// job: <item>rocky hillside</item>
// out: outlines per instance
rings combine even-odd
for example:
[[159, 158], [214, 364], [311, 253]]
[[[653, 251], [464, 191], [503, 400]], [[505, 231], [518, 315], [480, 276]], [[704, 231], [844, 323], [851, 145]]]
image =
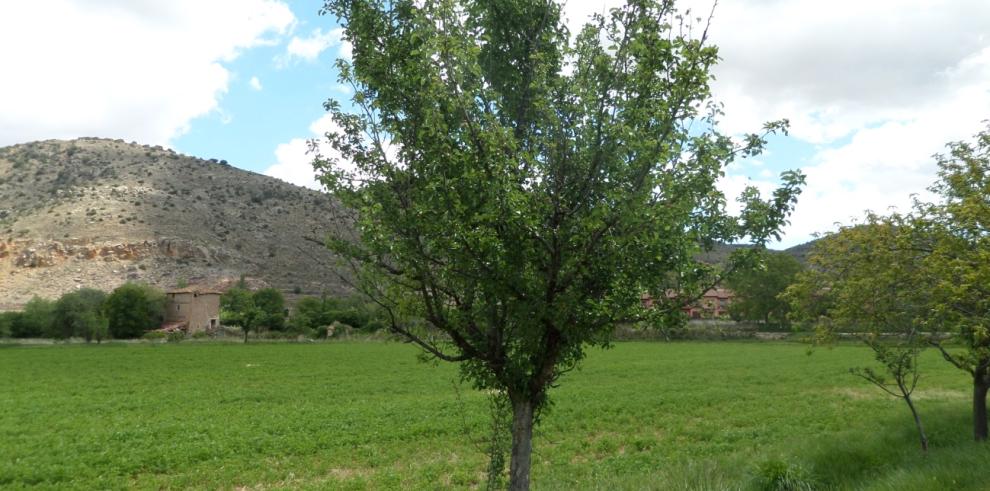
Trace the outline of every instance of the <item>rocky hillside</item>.
[[35, 296], [54, 297], [79, 286], [111, 289], [127, 281], [143, 281], [166, 289], [183, 282], [218, 286], [245, 275], [260, 283], [291, 291], [341, 291], [341, 285], [330, 269], [333, 258], [325, 248], [305, 238], [320, 238], [334, 231], [334, 203], [328, 195], [291, 185], [269, 177], [231, 167], [224, 161], [206, 160], [185, 156], [168, 149], [113, 140], [84, 138], [72, 141], [45, 141], [0, 148], [0, 309], [13, 308]]

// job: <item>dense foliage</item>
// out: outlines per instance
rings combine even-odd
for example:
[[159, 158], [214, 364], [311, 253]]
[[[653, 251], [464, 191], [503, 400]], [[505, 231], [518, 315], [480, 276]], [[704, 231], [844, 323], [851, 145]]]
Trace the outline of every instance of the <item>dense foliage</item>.
[[87, 341], [94, 340], [101, 341], [109, 336], [107, 319], [103, 311], [103, 304], [107, 296], [106, 292], [88, 287], [64, 294], [55, 304], [50, 336], [57, 339], [66, 339], [72, 337], [82, 337]]
[[289, 320], [289, 328], [298, 333], [309, 333], [321, 338], [327, 336], [327, 329], [335, 324], [347, 326], [357, 329], [368, 331], [374, 331], [385, 327], [383, 314], [375, 305], [371, 304], [357, 296], [341, 297], [332, 297], [324, 295], [320, 297], [306, 297], [299, 299]]
[[260, 313], [257, 323], [260, 328], [266, 330], [283, 331], [286, 325], [286, 309], [284, 297], [280, 291], [274, 288], [263, 288], [254, 292], [252, 296], [253, 303]]
[[[547, 403], [548, 389], [583, 358], [589, 345], [607, 345], [616, 322], [642, 316], [640, 296], [649, 291], [656, 301], [648, 316], [658, 324], [681, 321], [681, 307], [718, 282], [722, 272], [695, 259], [716, 243], [750, 239], [758, 246], [778, 233], [793, 205], [804, 177], [793, 171], [781, 175], [782, 186], [765, 200], [754, 187], [741, 195], [743, 212], [737, 217], [726, 215], [725, 198], [715, 184], [734, 157], [758, 153], [766, 143], [760, 135], [749, 135], [739, 146], [716, 129], [719, 106], [710, 103], [709, 72], [719, 55], [701, 28], [695, 31], [668, 1], [635, 0], [594, 19], [579, 32], [569, 33], [556, 2], [523, 0], [475, 1], [413, 1], [329, 0], [324, 10], [338, 17], [353, 48], [352, 62], [338, 62], [342, 81], [354, 89], [354, 112], [331, 100], [326, 105], [340, 131], [327, 135], [337, 155], [316, 159], [326, 187], [344, 204], [341, 233], [329, 245], [354, 268], [357, 288], [387, 309], [391, 329], [419, 345], [432, 357], [457, 362], [478, 388], [499, 390], [511, 400], [514, 415], [511, 487], [528, 488], [532, 423]], [[787, 129], [784, 122], [767, 124], [766, 131]]]
[[964, 346], [963, 351], [948, 351], [936, 337], [932, 343], [940, 349], [946, 360], [972, 377], [974, 405], [974, 435], [979, 441], [988, 439], [987, 393], [990, 388], [990, 127], [976, 135], [974, 142], [953, 142], [948, 145], [948, 154], [936, 155], [940, 179], [929, 189], [941, 198], [933, 203], [917, 203], [917, 222], [912, 232], [917, 238], [913, 248], [925, 251], [924, 270], [929, 281], [923, 284], [931, 294], [931, 308], [927, 312], [925, 326], [935, 331], [947, 333]]
[[38, 297], [33, 297], [25, 306], [23, 311], [18, 313], [13, 313], [9, 316], [10, 322], [10, 335], [17, 338], [38, 338], [47, 336], [51, 334], [52, 330], [54, 307], [54, 302]]
[[236, 326], [242, 329], [246, 342], [250, 332], [258, 333], [263, 330], [282, 331], [286, 326], [286, 311], [284, 298], [280, 291], [273, 288], [263, 288], [251, 293], [243, 284], [239, 284], [222, 295], [220, 301], [221, 313], [221, 322], [226, 325]]
[[148, 285], [132, 283], [127, 283], [115, 289], [107, 298], [103, 308], [108, 321], [111, 336], [118, 339], [134, 338], [142, 336], [146, 331], [158, 328], [164, 320], [164, 312], [166, 299], [163, 292]]
[[147, 285], [127, 283], [114, 290], [110, 295], [100, 290], [85, 288], [68, 292], [55, 301], [36, 297], [29, 301], [21, 312], [7, 312], [0, 314], [0, 335], [8, 335], [15, 338], [45, 338], [66, 339], [74, 337], [99, 341], [110, 338], [123, 339], [140, 337], [147, 330], [156, 328], [161, 324], [164, 310], [165, 297], [163, 292]]
[[766, 252], [750, 266], [741, 269], [727, 279], [726, 285], [735, 295], [729, 307], [730, 316], [735, 320], [755, 321], [762, 322], [766, 326], [773, 326], [783, 328], [789, 325], [788, 315], [790, 307], [786, 299], [779, 296], [793, 283], [798, 273], [804, 269], [803, 265], [790, 254]]

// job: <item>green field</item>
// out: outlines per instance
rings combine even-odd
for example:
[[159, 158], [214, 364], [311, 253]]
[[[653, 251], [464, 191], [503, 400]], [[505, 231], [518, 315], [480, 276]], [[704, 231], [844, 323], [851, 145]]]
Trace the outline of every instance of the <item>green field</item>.
[[[0, 487], [107, 488], [387, 489], [472, 487], [484, 482], [487, 397], [459, 384], [456, 367], [418, 362], [414, 348], [398, 343], [350, 342], [311, 344], [211, 344], [2, 347], [0, 355]], [[532, 482], [535, 489], [757, 489], [775, 468], [819, 489], [986, 489], [990, 449], [970, 442], [969, 387], [965, 375], [928, 352], [923, 361], [925, 376], [916, 396], [933, 444], [929, 457], [921, 456], [908, 411], [900, 402], [846, 373], [848, 367], [869, 362], [869, 351], [855, 346], [807, 353], [798, 343], [618, 343], [612, 350], [594, 350], [580, 369], [567, 375], [552, 395], [555, 403], [536, 433]]]

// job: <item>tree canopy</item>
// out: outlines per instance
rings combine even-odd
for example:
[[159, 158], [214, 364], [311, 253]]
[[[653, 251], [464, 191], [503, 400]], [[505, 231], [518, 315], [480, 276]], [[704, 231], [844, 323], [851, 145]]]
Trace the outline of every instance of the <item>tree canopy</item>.
[[146, 331], [159, 327], [163, 319], [166, 299], [164, 293], [148, 285], [133, 283], [126, 283], [113, 291], [107, 298], [104, 305], [104, 309], [108, 322], [110, 334], [115, 338], [121, 339], [141, 337]]
[[727, 279], [726, 286], [733, 291], [735, 296], [728, 309], [733, 320], [760, 321], [767, 325], [774, 325], [785, 328], [788, 324], [789, 303], [780, 296], [795, 280], [798, 273], [804, 269], [803, 265], [795, 258], [785, 253], [773, 253], [767, 252], [750, 266], [741, 269]]
[[[504, 392], [511, 402], [513, 440], [510, 476], [512, 489], [528, 488], [533, 421], [547, 405], [548, 390], [583, 358], [587, 346], [607, 344], [616, 322], [645, 316], [656, 322], [679, 322], [681, 307], [718, 282], [723, 272], [694, 258], [717, 243], [749, 240], [759, 246], [778, 234], [796, 199], [804, 177], [795, 171], [782, 174], [780, 188], [767, 198], [751, 187], [740, 196], [741, 215], [726, 214], [726, 199], [716, 186], [725, 166], [739, 156], [758, 154], [765, 144], [764, 134], [747, 136], [740, 144], [716, 130], [720, 107], [710, 101], [709, 70], [719, 57], [715, 47], [667, 2], [637, 0], [594, 19], [572, 38], [556, 3], [547, 1], [411, 1], [331, 0], [323, 11], [337, 16], [353, 49], [352, 61], [338, 61], [342, 81], [354, 88], [353, 111], [332, 100], [325, 104], [339, 130], [326, 135], [335, 153], [316, 159], [325, 186], [346, 206], [338, 210], [343, 229], [329, 244], [351, 268], [350, 281], [387, 311], [390, 328], [420, 346], [432, 357], [460, 363], [463, 375], [478, 387]], [[639, 300], [645, 291], [657, 299], [654, 309], [645, 314]], [[765, 132], [786, 130], [786, 121], [766, 125]]]
[[100, 290], [89, 288], [83, 288], [78, 290], [64, 294], [54, 305], [51, 337], [59, 339], [65, 339], [75, 336], [82, 337], [88, 341], [95, 339], [99, 341], [109, 336], [107, 320], [102, 309], [104, 300], [108, 297], [106, 293]]
[[990, 127], [976, 135], [974, 142], [959, 141], [948, 144], [948, 152], [936, 156], [940, 179], [929, 189], [941, 198], [933, 203], [916, 203], [917, 220], [913, 232], [918, 238], [913, 248], [925, 252], [924, 269], [929, 282], [926, 286], [931, 297], [931, 308], [927, 310], [926, 327], [937, 332], [948, 332], [966, 348], [961, 351], [949, 352], [936, 338], [932, 343], [940, 349], [945, 359], [971, 376], [974, 387], [974, 437], [980, 441], [988, 438], [986, 398], [990, 385]]

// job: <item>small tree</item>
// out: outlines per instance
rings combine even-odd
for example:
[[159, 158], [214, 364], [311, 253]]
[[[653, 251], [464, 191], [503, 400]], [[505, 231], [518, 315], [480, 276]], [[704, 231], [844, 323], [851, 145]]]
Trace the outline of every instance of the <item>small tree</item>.
[[113, 291], [106, 300], [104, 309], [109, 325], [109, 334], [118, 339], [141, 337], [147, 330], [157, 327], [161, 323], [164, 316], [165, 304], [165, 297], [164, 293], [148, 285], [132, 283], [126, 283]]
[[82, 337], [89, 343], [96, 335], [101, 333], [102, 326], [106, 321], [103, 311], [103, 304], [107, 296], [105, 292], [89, 288], [83, 288], [63, 295], [55, 304], [52, 338], [65, 339], [75, 336]]
[[13, 326], [20, 321], [22, 313], [18, 312], [0, 312], [0, 337], [5, 338], [12, 336]]
[[734, 320], [761, 321], [766, 325], [788, 326], [789, 302], [779, 296], [795, 281], [796, 275], [804, 268], [798, 260], [785, 253], [766, 252], [753, 266], [741, 269], [727, 279], [727, 287], [733, 291], [735, 297], [729, 308], [730, 314]]
[[13, 337], [22, 338], [33, 338], [47, 336], [53, 332], [54, 312], [55, 302], [35, 296], [26, 304], [22, 313], [19, 317], [14, 319], [11, 328]]
[[[903, 399], [911, 411], [919, 435], [920, 445], [923, 452], [928, 452], [928, 439], [923, 426], [920, 415], [911, 397], [920, 378], [917, 359], [923, 347], [913, 333], [896, 344], [881, 341], [876, 333], [872, 333], [863, 340], [874, 351], [875, 359], [883, 368], [882, 372], [876, 371], [869, 367], [849, 369], [851, 373], [866, 380], [892, 396]], [[893, 380], [888, 380], [888, 376]]]
[[911, 221], [896, 214], [885, 217], [868, 213], [864, 224], [840, 228], [838, 232], [826, 235], [816, 243], [809, 257], [811, 267], [799, 274], [797, 282], [787, 289], [783, 297], [792, 303], [793, 315], [802, 320], [816, 323], [819, 341], [831, 341], [836, 329], [856, 332], [873, 353], [882, 370], [878, 371], [868, 367], [851, 369], [851, 373], [861, 377], [888, 393], [904, 400], [913, 416], [923, 451], [927, 450], [928, 443], [919, 413], [911, 397], [920, 376], [916, 360], [922, 347], [920, 331], [921, 319], [929, 305], [925, 277], [922, 270], [922, 255], [914, 247]]
[[316, 333], [320, 327], [332, 324], [333, 320], [331, 312], [331, 301], [325, 296], [321, 297], [302, 297], [296, 304], [292, 315], [289, 320], [290, 329], [298, 333]]
[[236, 287], [229, 290], [221, 296], [221, 321], [225, 324], [240, 327], [244, 335], [244, 342], [248, 342], [248, 334], [252, 331], [256, 331], [259, 324], [259, 320], [262, 315], [262, 311], [255, 306], [253, 297], [250, 291], [244, 288]]
[[[782, 187], [766, 200], [752, 187], [741, 196], [742, 216], [729, 217], [716, 183], [735, 156], [757, 154], [765, 144], [762, 135], [750, 135], [740, 146], [715, 130], [719, 107], [709, 104], [709, 70], [719, 57], [702, 31], [696, 38], [669, 1], [637, 0], [594, 19], [572, 39], [556, 3], [549, 1], [402, 0], [398, 1], [329, 0], [323, 11], [337, 15], [353, 48], [352, 62], [338, 62], [342, 81], [354, 87], [354, 114], [332, 100], [326, 106], [341, 131], [326, 135], [348, 167], [325, 155], [315, 162], [328, 189], [340, 200], [341, 231], [329, 244], [353, 269], [347, 280], [387, 311], [390, 328], [438, 359], [460, 363], [464, 377], [480, 388], [506, 393], [513, 413], [510, 488], [529, 488], [533, 425], [547, 405], [549, 390], [584, 357], [588, 345], [606, 346], [616, 323], [643, 315], [640, 298], [647, 291], [657, 300], [649, 315], [658, 322], [680, 322], [682, 306], [719, 281], [722, 272], [695, 259], [718, 243], [751, 239], [758, 247], [779, 231], [792, 207], [804, 176], [794, 172], [782, 174]], [[767, 132], [787, 129], [782, 122], [766, 125]]]
[[257, 320], [257, 324], [259, 328], [279, 331], [284, 330], [285, 326], [286, 311], [284, 298], [282, 294], [279, 290], [272, 288], [262, 288], [253, 293], [252, 298], [253, 305], [260, 311]]

